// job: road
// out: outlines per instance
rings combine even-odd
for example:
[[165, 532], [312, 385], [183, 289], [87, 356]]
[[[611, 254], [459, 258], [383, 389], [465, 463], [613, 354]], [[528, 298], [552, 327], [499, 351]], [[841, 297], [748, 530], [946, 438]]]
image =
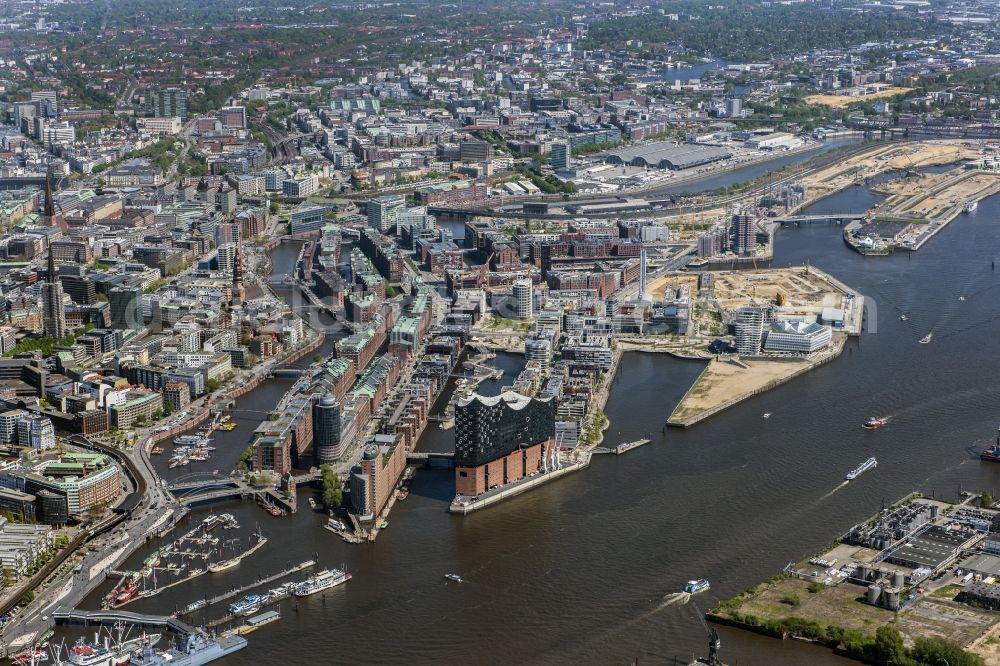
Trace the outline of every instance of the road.
[[[148, 459], [148, 441], [135, 445], [129, 456], [146, 485], [146, 494], [130, 516], [105, 534], [101, 528], [114, 521], [105, 521], [87, 530], [94, 537], [88, 540], [77, 550], [84, 555], [74, 567], [72, 558], [65, 563], [36, 590], [36, 598], [0, 630], [0, 654], [4, 654], [7, 649], [18, 650], [30, 645], [33, 639], [51, 627], [50, 613], [57, 607], [77, 607], [89, 593], [105, 579], [105, 572], [115, 566], [164, 527], [183, 515], [183, 509], [163, 487]], [[75, 435], [69, 439], [73, 444], [89, 448], [93, 447], [93, 442], [83, 435]]]

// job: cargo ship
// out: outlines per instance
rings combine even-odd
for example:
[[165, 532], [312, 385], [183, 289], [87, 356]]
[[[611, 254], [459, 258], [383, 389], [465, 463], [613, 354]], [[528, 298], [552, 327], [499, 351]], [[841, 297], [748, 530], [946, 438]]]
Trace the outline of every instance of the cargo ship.
[[982, 452], [980, 455], [981, 461], [1000, 462], [1000, 428], [998, 428], [998, 435], [994, 445], [990, 448]]
[[351, 574], [344, 569], [325, 570], [309, 578], [297, 586], [294, 591], [295, 596], [308, 596], [333, 587], [338, 586], [350, 580]]
[[845, 475], [845, 479], [849, 481], [854, 479], [863, 473], [877, 466], [877, 461], [875, 457], [871, 457], [859, 466]]
[[191, 634], [186, 637], [182, 645], [165, 651], [157, 651], [152, 644], [148, 643], [143, 646], [141, 650], [133, 655], [130, 664], [134, 666], [201, 666], [243, 649], [248, 645], [246, 638], [236, 635], [223, 636], [217, 639], [199, 634]]
[[710, 584], [708, 580], [705, 579], [689, 580], [684, 586], [683, 591], [690, 594], [695, 594], [710, 589]]

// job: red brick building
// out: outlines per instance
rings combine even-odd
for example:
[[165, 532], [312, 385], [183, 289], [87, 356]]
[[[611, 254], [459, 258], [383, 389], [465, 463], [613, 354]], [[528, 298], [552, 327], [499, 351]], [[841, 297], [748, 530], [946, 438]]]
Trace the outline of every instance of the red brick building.
[[547, 468], [547, 461], [551, 461], [555, 450], [555, 407], [553, 398], [531, 398], [509, 391], [495, 397], [484, 397], [476, 394], [458, 403], [456, 410], [456, 449], [455, 454], [456, 476], [456, 494], [463, 497], [475, 497], [493, 489], [508, 485]]

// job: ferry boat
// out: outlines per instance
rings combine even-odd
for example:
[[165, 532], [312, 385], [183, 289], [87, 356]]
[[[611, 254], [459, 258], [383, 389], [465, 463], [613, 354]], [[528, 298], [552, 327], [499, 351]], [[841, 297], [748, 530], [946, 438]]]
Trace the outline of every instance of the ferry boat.
[[877, 466], [877, 461], [875, 457], [871, 457], [859, 466], [845, 475], [845, 479], [849, 481], [854, 479], [863, 473]]
[[862, 425], [863, 428], [871, 430], [878, 429], [882, 427], [887, 423], [887, 419], [883, 417], [883, 418], [872, 417]]
[[966, 213], [971, 213], [977, 210], [978, 206], [978, 201], [974, 200], [968, 200], [964, 205], [962, 210]]
[[244, 615], [255, 612], [261, 607], [266, 600], [265, 596], [254, 594], [249, 594], [241, 600], [234, 603], [229, 606], [230, 613], [234, 615]]
[[295, 588], [294, 593], [298, 597], [308, 596], [333, 587], [338, 586], [350, 580], [351, 574], [344, 569], [343, 570], [335, 569], [333, 570], [324, 570], [304, 581]]
[[201, 599], [190, 603], [182, 609], [181, 613], [184, 614], [190, 613], [199, 610], [208, 606], [208, 602], [207, 599]]
[[689, 580], [684, 586], [683, 591], [690, 594], [695, 594], [710, 589], [710, 584], [708, 580], [705, 579]]
[[1000, 462], [1000, 428], [998, 428], [998, 435], [994, 444], [991, 448], [984, 451], [980, 454], [981, 461]]
[[173, 445], [180, 446], [197, 447], [206, 445], [210, 440], [206, 437], [195, 435], [182, 435], [177, 437], [173, 441]]
[[447, 579], [454, 582], [460, 583], [464, 582], [461, 576], [455, 573], [448, 573], [443, 576]]
[[327, 522], [327, 526], [336, 531], [346, 531], [347, 527], [344, 523], [334, 518], [330, 518]]
[[920, 345], [921, 344], [928, 344], [931, 342], [933, 333], [931, 332], [919, 340]]

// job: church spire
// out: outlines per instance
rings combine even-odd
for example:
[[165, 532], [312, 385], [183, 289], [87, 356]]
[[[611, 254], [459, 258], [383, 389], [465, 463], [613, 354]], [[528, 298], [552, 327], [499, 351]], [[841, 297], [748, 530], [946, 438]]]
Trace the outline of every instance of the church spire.
[[55, 215], [53, 196], [51, 183], [52, 175], [52, 170], [49, 166], [46, 171], [45, 180], [44, 205], [44, 214], [47, 220], [51, 220]]
[[234, 287], [241, 287], [243, 283], [243, 271], [241, 253], [238, 243], [235, 251], [233, 263], [232, 281]]

